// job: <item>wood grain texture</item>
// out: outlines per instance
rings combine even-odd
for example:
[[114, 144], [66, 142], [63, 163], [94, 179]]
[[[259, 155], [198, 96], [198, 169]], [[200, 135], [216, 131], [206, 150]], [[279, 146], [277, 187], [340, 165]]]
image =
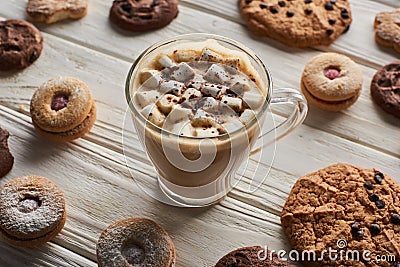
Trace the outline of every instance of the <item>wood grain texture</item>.
[[[267, 39], [258, 39], [249, 34], [238, 16], [236, 1], [181, 1], [181, 13], [169, 27], [150, 33], [126, 35], [110, 25], [107, 18], [109, 1], [92, 0], [88, 16], [79, 21], [70, 21], [49, 26], [40, 25], [45, 37], [45, 48], [40, 59], [24, 71], [13, 73], [0, 73], [0, 126], [11, 131], [10, 146], [16, 159], [14, 169], [0, 181], [0, 187], [11, 178], [33, 173], [45, 176], [59, 184], [66, 194], [68, 219], [64, 230], [50, 243], [34, 249], [16, 249], [0, 241], [0, 266], [96, 266], [95, 246], [102, 229], [112, 222], [130, 216], [143, 216], [152, 218], [164, 226], [171, 235], [177, 248], [179, 267], [211, 266], [225, 253], [240, 246], [260, 244], [275, 249], [288, 248], [288, 243], [280, 226], [280, 212], [291, 187], [298, 177], [332, 163], [344, 162], [367, 167], [375, 167], [387, 173], [400, 182], [400, 121], [387, 115], [372, 103], [369, 94], [369, 82], [377, 67], [394, 58], [392, 53], [375, 46], [369, 24], [375, 12], [391, 8], [382, 1], [352, 1], [355, 19], [350, 31], [331, 46], [311, 49], [289, 49]], [[147, 195], [138, 185], [139, 181], [155, 180], [154, 171], [142, 149], [133, 128], [125, 128], [127, 116], [123, 87], [130, 64], [149, 44], [174, 35], [194, 31], [219, 33], [243, 42], [255, 51], [270, 66], [276, 87], [299, 87], [299, 81], [303, 67], [310, 58], [325, 50], [342, 52], [351, 56], [360, 64], [364, 75], [364, 87], [359, 101], [348, 110], [334, 114], [311, 108], [306, 122], [293, 134], [277, 144], [272, 170], [268, 167], [273, 147], [265, 149], [260, 161], [257, 154], [248, 160], [244, 178], [225, 200], [211, 207], [200, 209], [181, 209], [161, 204]], [[47, 79], [59, 75], [70, 75], [86, 81], [92, 90], [98, 106], [98, 120], [92, 132], [83, 138], [68, 144], [49, 143], [35, 135], [29, 116], [29, 101], [35, 88]], [[0, 2], [0, 16], [24, 18], [25, 1], [13, 0]], [[265, 182], [255, 193], [248, 190], [254, 174], [259, 177], [269, 173]], [[129, 143], [122, 144], [122, 131], [130, 136]], [[123, 148], [127, 149], [129, 159], [127, 168]]]

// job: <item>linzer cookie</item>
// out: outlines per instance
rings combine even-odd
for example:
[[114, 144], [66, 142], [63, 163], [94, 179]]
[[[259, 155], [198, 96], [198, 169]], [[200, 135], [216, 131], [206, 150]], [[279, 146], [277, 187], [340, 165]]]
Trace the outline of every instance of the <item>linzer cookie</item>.
[[251, 247], [246, 247], [235, 250], [222, 257], [214, 267], [230, 267], [234, 266], [241, 267], [295, 267], [298, 266], [290, 262], [280, 260], [276, 253], [272, 253], [268, 250], [259, 246], [255, 246]]
[[400, 53], [400, 8], [390, 12], [381, 12], [376, 15], [374, 24], [375, 30], [375, 39], [377, 43], [383, 46], [390, 47], [394, 48], [394, 50]]
[[49, 241], [57, 235], [63, 228], [66, 218], [66, 213], [65, 202], [63, 194], [59, 187], [49, 179], [33, 175], [14, 179], [5, 184], [0, 193], [0, 236], [9, 243], [16, 246], [30, 247], [39, 245]]
[[121, 28], [129, 31], [138, 32], [146, 31], [163, 27], [169, 24], [178, 14], [178, 0], [114, 0], [112, 7], [111, 7], [109, 16], [111, 21]]
[[5, 21], [0, 21], [0, 71], [8, 71], [20, 69], [23, 69], [30, 65], [38, 59], [41, 54], [43, 47], [43, 38], [39, 30], [35, 26], [28, 22], [20, 20], [7, 20]]
[[29, 19], [36, 22], [44, 22], [48, 24], [67, 19], [69, 18], [74, 19], [79, 19], [85, 16], [87, 12], [88, 6], [88, 0], [29, 0], [26, 8], [27, 14]]
[[397, 60], [381, 68], [374, 76], [371, 82], [371, 95], [373, 99], [382, 109], [391, 114], [395, 116], [400, 118], [400, 60]]
[[347, 108], [356, 102], [361, 92], [363, 79], [362, 73], [358, 65], [348, 57], [340, 54], [332, 53], [323, 53], [311, 59], [306, 65], [303, 72], [301, 82], [301, 88], [304, 95], [310, 104], [329, 111], [339, 111]]
[[52, 141], [70, 141], [81, 137], [85, 134], [90, 131], [96, 119], [96, 107], [89, 87], [81, 81], [72, 77], [60, 77], [51, 79], [44, 83], [35, 91], [31, 100], [30, 111], [33, 124], [40, 135]]
[[176, 255], [174, 246], [171, 239], [166, 231], [160, 226], [152, 220], [144, 218], [128, 218], [112, 223], [102, 232], [97, 244], [97, 258], [99, 267], [116, 266], [138, 266], [171, 267], [175, 266]]
[[8, 131], [1, 128], [0, 129], [0, 178], [4, 176], [11, 170], [14, 163], [14, 158], [11, 153], [9, 149], [8, 143], [9, 133]]
[[278, 41], [288, 46], [299, 47], [307, 47], [317, 45], [329, 45], [342, 34], [347, 31], [352, 21], [352, 17], [349, 2], [348, 0], [298, 0], [294, 1], [284, 0], [280, 1], [274, 0], [240, 0], [240, 8], [242, 16], [251, 31], [257, 35], [269, 37]]
[[[368, 169], [345, 164], [335, 164], [302, 177], [296, 182], [287, 199], [281, 215], [281, 222], [287, 236], [293, 248], [300, 253], [304, 251], [315, 251], [315, 257], [304, 258], [304, 266], [365, 266], [369, 267], [376, 266], [388, 267], [397, 266], [399, 262], [380, 261], [376, 255], [393, 255], [398, 261], [400, 256], [399, 246], [400, 240], [400, 186], [389, 176], [374, 168]], [[349, 257], [339, 257], [341, 248], [345, 252], [358, 250], [358, 254], [353, 254]], [[329, 250], [338, 250], [337, 258], [329, 258], [328, 253], [323, 253]], [[361, 257], [366, 250], [371, 252], [369, 260]]]

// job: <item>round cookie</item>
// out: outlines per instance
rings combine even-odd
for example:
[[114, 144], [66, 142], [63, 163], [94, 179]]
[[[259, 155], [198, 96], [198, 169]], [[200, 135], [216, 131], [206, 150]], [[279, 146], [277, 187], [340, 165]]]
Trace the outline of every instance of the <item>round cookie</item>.
[[373, 99], [382, 109], [391, 114], [399, 118], [400, 118], [400, 60], [397, 60], [381, 68], [374, 76], [371, 82], [371, 95]]
[[9, 149], [7, 141], [8, 141], [9, 136], [9, 132], [0, 128], [0, 178], [5, 176], [12, 168], [14, 163], [14, 158]]
[[70, 77], [59, 77], [54, 79], [51, 79], [41, 85], [34, 93], [31, 100], [30, 111], [33, 123], [38, 133], [44, 137], [54, 141], [69, 141], [80, 137], [89, 132], [96, 119], [96, 109], [91, 92], [87, 85], [78, 79]]
[[[378, 262], [374, 255], [394, 255], [398, 261], [400, 254], [398, 246], [400, 242], [400, 186], [390, 177], [375, 169], [367, 169], [345, 164], [335, 164], [298, 179], [291, 191], [283, 208], [281, 219], [282, 226], [293, 248], [299, 252], [306, 251], [314, 251], [319, 260], [322, 256], [322, 260], [312, 261], [313, 256], [303, 262], [305, 266], [378, 266], [387, 267], [397, 265], [392, 262]], [[340, 257], [340, 252], [333, 254], [338, 256], [336, 260], [331, 260], [325, 252], [329, 250], [358, 251], [359, 257]], [[369, 260], [361, 255], [364, 251], [370, 251]]]
[[133, 0], [114, 0], [113, 4], [110, 10], [110, 20], [119, 27], [128, 31], [139, 32], [146, 31], [163, 27], [169, 24], [178, 14], [178, 0], [143, 0], [139, 1]]
[[23, 69], [30, 65], [38, 59], [41, 54], [43, 47], [43, 38], [39, 30], [35, 26], [28, 22], [21, 20], [6, 20], [4, 21], [0, 21], [0, 71], [8, 71], [20, 69]]
[[375, 39], [378, 44], [388, 47], [392, 47], [396, 51], [400, 53], [400, 9], [397, 9], [390, 12], [381, 12], [376, 15], [374, 23], [375, 33]]
[[87, 14], [88, 4], [88, 0], [59, 0], [55, 1], [41, 0], [29, 0], [27, 5], [26, 12], [29, 19], [36, 22], [44, 22], [48, 24], [67, 19], [69, 18], [74, 19], [79, 19], [83, 17]]
[[65, 202], [63, 194], [59, 187], [49, 179], [33, 175], [13, 179], [4, 185], [0, 193], [0, 236], [9, 243], [16, 246], [30, 247], [39, 245], [49, 241], [61, 231], [65, 223], [66, 217], [66, 213]]
[[303, 72], [301, 80], [301, 88], [304, 95], [310, 104], [325, 110], [332, 111], [339, 111], [347, 108], [356, 102], [361, 92], [363, 79], [362, 72], [356, 63], [346, 56], [334, 53], [323, 53], [311, 59], [306, 65]]
[[113, 223], [102, 232], [97, 244], [97, 257], [99, 267], [112, 266], [146, 266], [169, 267], [174, 267], [175, 263], [176, 255], [174, 246], [167, 232], [160, 226], [152, 220], [144, 218], [128, 218]]
[[240, 8], [242, 17], [247, 24], [250, 31], [259, 36], [265, 36], [276, 40], [288, 46], [297, 47], [306, 47], [318, 45], [329, 45], [341, 35], [349, 29], [352, 19], [349, 1], [345, 0], [298, 0], [294, 1], [282, 0], [240, 0]]
[[235, 250], [229, 253], [220, 259], [214, 267], [229, 267], [233, 266], [240, 267], [295, 267], [298, 266], [290, 262], [281, 261], [277, 256], [276, 253], [272, 253], [272, 260], [271, 257], [271, 252], [259, 246], [255, 246], [251, 247], [246, 247]]

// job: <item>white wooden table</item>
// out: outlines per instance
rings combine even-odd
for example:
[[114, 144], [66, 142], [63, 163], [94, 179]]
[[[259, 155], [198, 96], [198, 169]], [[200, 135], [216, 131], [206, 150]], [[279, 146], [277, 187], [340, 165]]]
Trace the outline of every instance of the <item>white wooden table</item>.
[[[332, 46], [307, 49], [290, 49], [268, 39], [255, 38], [247, 31], [239, 14], [237, 0], [180, 0], [180, 14], [167, 28], [142, 34], [126, 34], [110, 24], [108, 17], [111, 0], [91, 0], [89, 13], [83, 20], [63, 22], [49, 26], [39, 25], [45, 39], [43, 54], [36, 63], [23, 71], [12, 73], [0, 73], [0, 126], [11, 131], [10, 146], [15, 158], [14, 169], [0, 181], [0, 186], [12, 178], [30, 174], [38, 174], [52, 179], [62, 188], [66, 196], [68, 216], [65, 228], [56, 238], [47, 244], [31, 249], [14, 248], [0, 240], [0, 266], [96, 266], [96, 242], [102, 230], [113, 221], [132, 216], [145, 216], [155, 220], [167, 229], [176, 244], [179, 267], [213, 266], [222, 255], [240, 246], [260, 244], [275, 249], [289, 248], [280, 224], [280, 213], [288, 193], [298, 177], [333, 163], [342, 162], [379, 169], [400, 181], [400, 120], [385, 113], [372, 102], [369, 92], [369, 86], [372, 76], [379, 67], [396, 59], [400, 55], [376, 45], [373, 36], [373, 21], [376, 13], [400, 7], [399, 0], [352, 0], [353, 23], [348, 33], [342, 36]], [[223, 202], [207, 208], [187, 209], [172, 207], [160, 203], [143, 193], [133, 181], [122, 152], [121, 133], [127, 107], [124, 97], [124, 82], [131, 63], [145, 48], [153, 43], [175, 35], [192, 32], [206, 32], [224, 35], [240, 41], [255, 51], [270, 67], [276, 87], [298, 87], [304, 65], [312, 57], [324, 51], [338, 52], [349, 56], [361, 65], [364, 76], [363, 92], [357, 103], [346, 111], [335, 113], [325, 112], [312, 107], [304, 124], [293, 134], [277, 143], [276, 157], [266, 182], [253, 194], [234, 189]], [[29, 102], [34, 89], [45, 80], [59, 75], [75, 76], [88, 83], [95, 97], [98, 108], [98, 119], [92, 132], [84, 138], [68, 144], [54, 144], [44, 141], [34, 133], [29, 114]], [[154, 171], [137, 143], [132, 146], [133, 161], [132, 172], [134, 177], [154, 176]], [[0, 18], [25, 19], [26, 0], [0, 0]], [[255, 159], [250, 159], [251, 166], [257, 163]], [[266, 171], [269, 166], [261, 165]]]

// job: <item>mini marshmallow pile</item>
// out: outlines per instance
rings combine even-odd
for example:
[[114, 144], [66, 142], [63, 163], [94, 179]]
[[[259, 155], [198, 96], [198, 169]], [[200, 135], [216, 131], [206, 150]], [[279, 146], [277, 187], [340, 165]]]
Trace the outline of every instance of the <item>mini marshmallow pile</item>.
[[140, 73], [141, 86], [135, 93], [135, 105], [141, 108], [141, 113], [150, 121], [156, 125], [170, 132], [184, 136], [197, 137], [212, 137], [232, 132], [244, 127], [244, 125], [254, 118], [255, 114], [261, 107], [265, 99], [254, 82], [248, 76], [237, 69], [238, 59], [226, 59], [213, 51], [205, 48], [200, 56], [191, 51], [174, 51], [174, 57], [175, 61], [166, 55], [159, 57], [157, 62], [162, 66], [161, 71], [153, 69], [145, 69]]

